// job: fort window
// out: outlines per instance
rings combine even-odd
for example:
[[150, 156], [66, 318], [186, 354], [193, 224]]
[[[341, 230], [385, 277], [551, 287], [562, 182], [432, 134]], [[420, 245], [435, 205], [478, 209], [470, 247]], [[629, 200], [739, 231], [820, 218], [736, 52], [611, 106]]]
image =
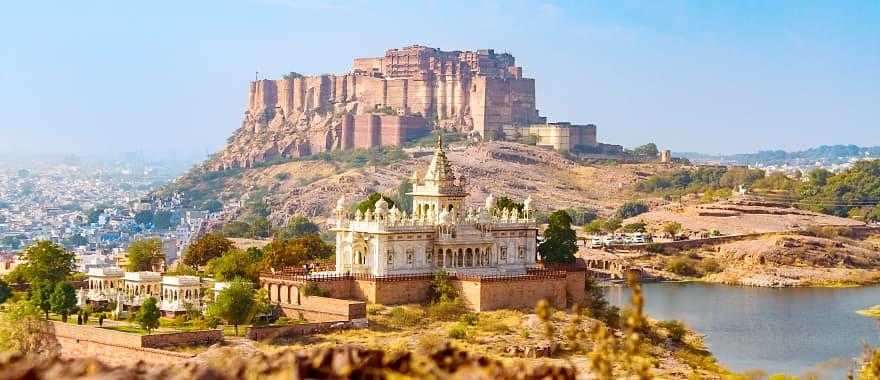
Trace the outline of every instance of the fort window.
[[407, 264], [413, 264], [413, 258], [414, 254], [412, 249], [407, 249], [406, 254], [406, 260]]
[[506, 246], [502, 246], [501, 248], [500, 246], [499, 257], [500, 262], [506, 262], [507, 260], [507, 248]]
[[393, 268], [394, 251], [390, 249], [386, 251], [387, 259], [387, 264], [389, 268]]

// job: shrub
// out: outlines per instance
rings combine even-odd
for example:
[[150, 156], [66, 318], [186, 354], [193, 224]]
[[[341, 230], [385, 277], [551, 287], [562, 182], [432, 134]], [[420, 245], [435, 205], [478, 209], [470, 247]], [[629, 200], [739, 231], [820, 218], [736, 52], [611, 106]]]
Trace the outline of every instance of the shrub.
[[684, 325], [681, 321], [673, 320], [665, 320], [657, 323], [657, 327], [664, 329], [666, 333], [667, 338], [674, 341], [681, 342], [684, 337], [687, 333], [687, 330]]
[[723, 269], [718, 261], [713, 258], [703, 258], [697, 266], [698, 271], [704, 275], [709, 274], [721, 272]]
[[450, 300], [442, 300], [435, 302], [428, 306], [427, 312], [428, 316], [432, 319], [443, 321], [451, 321], [460, 317], [465, 311], [464, 303], [458, 298]]
[[650, 243], [645, 246], [645, 250], [652, 253], [664, 253], [664, 249], [662, 244], [656, 243]]
[[368, 304], [366, 308], [367, 315], [377, 315], [383, 308], [383, 306], [378, 304]]
[[329, 295], [329, 291], [319, 287], [315, 282], [308, 282], [300, 287], [300, 293], [304, 296], [309, 297], [311, 296], [326, 297]]
[[389, 314], [388, 321], [391, 326], [399, 328], [408, 327], [412, 327], [420, 325], [424, 320], [425, 314], [422, 310], [411, 308], [407, 308], [398, 306], [391, 309]]
[[460, 318], [459, 319], [459, 323], [466, 325], [472, 326], [476, 325], [479, 321], [479, 315], [475, 313], [470, 312], [468, 313], [462, 314]]
[[496, 318], [484, 317], [485, 318], [480, 318], [476, 326], [478, 330], [483, 332], [503, 334], [510, 332], [510, 327], [501, 320]]
[[467, 336], [467, 331], [466, 327], [460, 324], [455, 324], [449, 328], [447, 332], [447, 336], [451, 339], [465, 339]]
[[439, 335], [435, 334], [424, 334], [419, 337], [417, 341], [416, 346], [418, 352], [424, 355], [429, 355], [440, 350], [444, 348], [448, 343], [445, 338]]
[[644, 213], [649, 211], [649, 207], [645, 202], [641, 201], [629, 201], [625, 203], [616, 211], [615, 216], [620, 219], [625, 219], [633, 217]]
[[695, 276], [699, 274], [695, 267], [693, 260], [687, 257], [683, 256], [679, 256], [671, 259], [666, 263], [665, 270], [681, 276]]
[[428, 300], [433, 303], [441, 301], [447, 301], [456, 299], [458, 295], [456, 290], [452, 284], [450, 274], [442, 269], [433, 274], [431, 285], [429, 289]]

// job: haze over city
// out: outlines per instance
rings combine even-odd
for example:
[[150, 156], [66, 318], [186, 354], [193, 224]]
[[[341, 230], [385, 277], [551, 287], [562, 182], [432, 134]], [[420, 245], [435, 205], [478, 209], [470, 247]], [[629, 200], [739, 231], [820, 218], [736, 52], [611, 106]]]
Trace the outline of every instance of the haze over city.
[[419, 44], [450, 50], [492, 49], [513, 54], [527, 77], [536, 78], [536, 106], [551, 119], [597, 124], [601, 141], [632, 147], [651, 141], [671, 150], [716, 153], [752, 152], [761, 149], [799, 149], [826, 144], [880, 145], [880, 27], [880, 3], [867, 1], [837, 2], [588, 2], [321, 2], [264, 0], [258, 1], [164, 2], [17, 2], [6, 4], [0, 17], [0, 32], [6, 37], [0, 49], [0, 151], [7, 154], [125, 152], [214, 152], [240, 124], [248, 81], [258, 78], [276, 78], [291, 71], [307, 74], [346, 73], [354, 57], [380, 56], [387, 48]]

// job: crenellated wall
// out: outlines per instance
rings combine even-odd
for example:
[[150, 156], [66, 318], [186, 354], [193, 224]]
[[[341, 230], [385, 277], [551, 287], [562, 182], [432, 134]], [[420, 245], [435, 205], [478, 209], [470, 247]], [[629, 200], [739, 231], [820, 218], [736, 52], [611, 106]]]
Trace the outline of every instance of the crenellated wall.
[[[427, 133], [430, 119], [439, 127], [449, 128], [491, 139], [500, 138], [501, 127], [544, 122], [536, 110], [534, 79], [524, 78], [512, 55], [506, 53], [498, 54], [491, 50], [465, 51], [447, 51], [421, 46], [411, 46], [400, 49], [389, 49], [383, 57], [355, 59], [350, 74], [305, 76], [293, 72], [278, 80], [261, 79], [250, 83], [248, 103], [242, 124], [223, 151], [210, 164], [216, 170], [235, 167], [249, 167], [260, 162], [281, 158], [299, 157], [329, 150], [367, 148], [385, 145], [397, 146], [408, 140]], [[379, 119], [369, 119], [368, 115], [377, 115]]]

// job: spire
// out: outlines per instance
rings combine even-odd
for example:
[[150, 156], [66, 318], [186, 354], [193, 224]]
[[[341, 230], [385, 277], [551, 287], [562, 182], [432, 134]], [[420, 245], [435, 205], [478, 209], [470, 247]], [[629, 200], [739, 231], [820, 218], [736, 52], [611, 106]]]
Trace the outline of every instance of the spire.
[[438, 137], [433, 158], [424, 176], [424, 179], [428, 179], [436, 181], [452, 181], [455, 177], [450, 164], [447, 159], [443, 145], [442, 136], [438, 135]]

